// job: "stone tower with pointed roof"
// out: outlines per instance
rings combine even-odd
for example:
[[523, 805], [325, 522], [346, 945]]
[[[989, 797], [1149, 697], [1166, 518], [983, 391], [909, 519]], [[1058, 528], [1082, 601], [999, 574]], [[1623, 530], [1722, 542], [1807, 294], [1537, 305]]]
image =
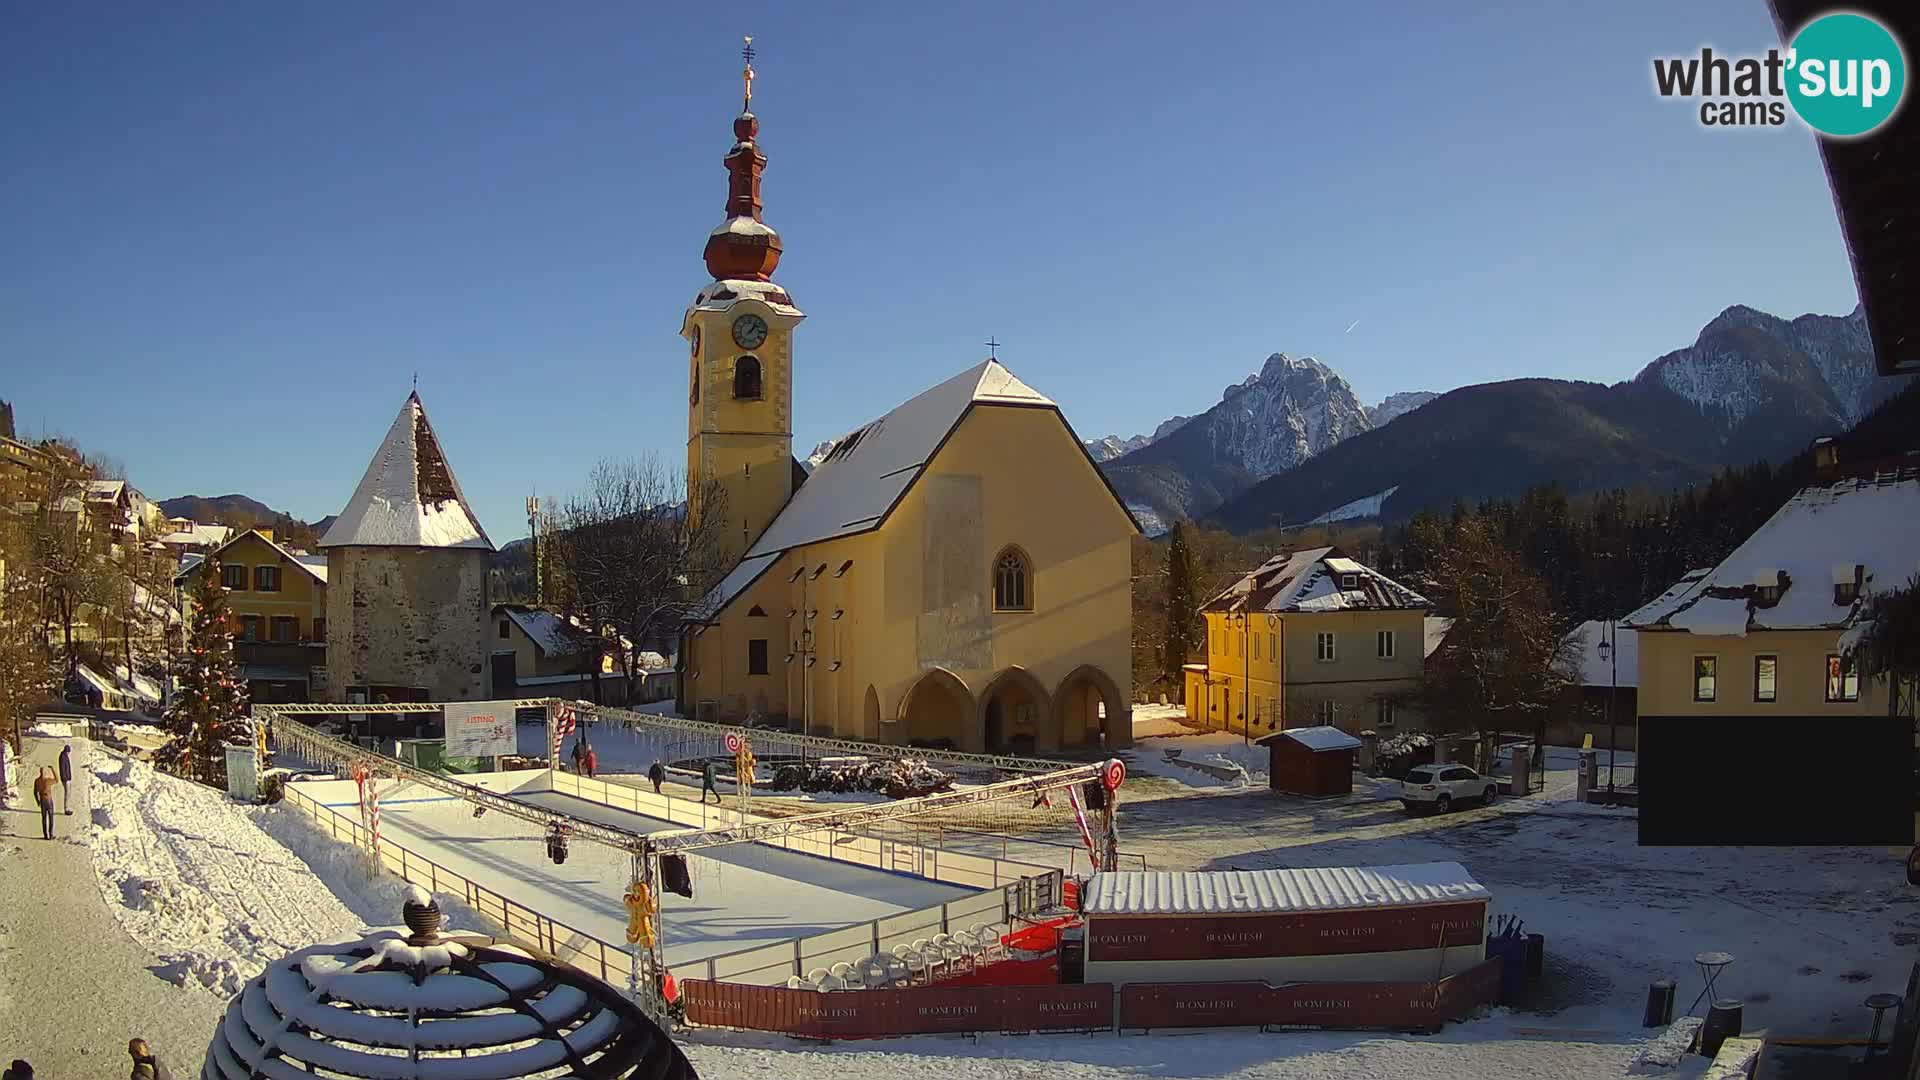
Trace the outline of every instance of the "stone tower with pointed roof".
[[335, 701], [477, 700], [487, 696], [485, 628], [489, 620], [488, 571], [494, 548], [460, 489], [416, 391], [407, 398], [348, 503], [319, 542], [328, 561], [328, 699]]
[[687, 479], [692, 514], [725, 514], [723, 565], [731, 566], [684, 631], [680, 652], [681, 710], [696, 718], [735, 721], [757, 717], [817, 733], [975, 750], [1046, 753], [1130, 745], [1131, 545], [1139, 530], [1054, 403], [990, 356], [839, 439], [809, 475], [792, 460], [792, 338], [803, 314], [772, 277], [783, 251], [779, 236], [761, 220], [759, 124], [751, 109], [752, 67], [747, 67], [747, 106], [734, 121], [726, 219], [708, 235], [703, 255], [712, 280], [687, 309], [681, 329], [691, 347]]

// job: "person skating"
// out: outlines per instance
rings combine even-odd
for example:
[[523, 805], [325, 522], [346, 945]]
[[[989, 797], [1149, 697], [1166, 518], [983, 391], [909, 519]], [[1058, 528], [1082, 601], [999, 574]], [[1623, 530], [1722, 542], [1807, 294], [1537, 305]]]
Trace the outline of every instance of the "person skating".
[[72, 778], [71, 751], [71, 744], [63, 746], [58, 758], [58, 773], [61, 789], [63, 814], [71, 816], [70, 797], [70, 785]]
[[656, 794], [660, 794], [665, 777], [665, 770], [661, 762], [656, 760], [647, 771], [647, 775], [652, 784]]
[[133, 1061], [130, 1080], [173, 1080], [171, 1071], [155, 1057], [144, 1039], [135, 1038], [129, 1041], [128, 1052]]
[[714, 763], [710, 760], [703, 764], [702, 778], [703, 786], [701, 801], [705, 803], [707, 794], [711, 793], [716, 803], [723, 802], [716, 788], [716, 769]]
[[53, 816], [54, 818], [53, 791], [56, 780], [52, 767], [43, 766], [34, 783], [34, 796], [41, 812], [43, 839], [54, 840]]

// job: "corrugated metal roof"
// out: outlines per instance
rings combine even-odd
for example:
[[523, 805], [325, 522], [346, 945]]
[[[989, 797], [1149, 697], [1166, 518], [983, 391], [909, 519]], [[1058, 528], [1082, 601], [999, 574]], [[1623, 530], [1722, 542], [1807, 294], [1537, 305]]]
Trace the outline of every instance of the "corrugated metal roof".
[[1083, 893], [1083, 911], [1089, 915], [1137, 915], [1227, 913], [1265, 913], [1395, 907], [1431, 903], [1490, 899], [1490, 893], [1457, 862], [1352, 868], [1307, 868], [1251, 871], [1177, 872], [1115, 872], [1095, 874]]

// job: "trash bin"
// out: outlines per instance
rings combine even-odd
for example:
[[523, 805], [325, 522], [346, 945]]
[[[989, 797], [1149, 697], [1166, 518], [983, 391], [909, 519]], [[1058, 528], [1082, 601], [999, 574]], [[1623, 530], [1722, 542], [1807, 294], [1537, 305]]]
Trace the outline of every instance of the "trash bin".
[[1526, 972], [1527, 942], [1525, 937], [1498, 936], [1487, 939], [1486, 958], [1501, 960], [1500, 1004], [1510, 1006], [1524, 1004], [1527, 984]]
[[1723, 999], [1713, 1002], [1707, 1017], [1700, 1030], [1700, 1054], [1710, 1059], [1716, 1056], [1725, 1040], [1741, 1034], [1743, 1019], [1743, 1002], [1736, 999]]
[[1676, 986], [1675, 981], [1669, 978], [1656, 979], [1649, 985], [1647, 1001], [1642, 1025], [1649, 1028], [1666, 1026], [1672, 1022]]

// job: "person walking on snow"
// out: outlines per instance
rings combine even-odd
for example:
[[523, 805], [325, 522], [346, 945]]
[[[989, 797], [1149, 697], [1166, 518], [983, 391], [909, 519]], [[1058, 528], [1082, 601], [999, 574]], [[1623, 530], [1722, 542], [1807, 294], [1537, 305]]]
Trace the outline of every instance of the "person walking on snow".
[[133, 1061], [130, 1080], [174, 1080], [171, 1071], [153, 1055], [145, 1040], [136, 1038], [129, 1041], [128, 1052]]
[[576, 774], [581, 774], [584, 770], [584, 761], [586, 753], [586, 742], [584, 736], [575, 742], [571, 752], [571, 756]]
[[702, 775], [703, 787], [701, 801], [705, 803], [707, 794], [711, 793], [716, 803], [723, 802], [716, 788], [716, 771], [714, 763], [710, 760], [704, 763]]
[[34, 783], [34, 796], [41, 813], [43, 839], [54, 840], [54, 826], [53, 789], [56, 781], [52, 767], [43, 766]]
[[652, 784], [656, 795], [660, 793], [665, 777], [665, 770], [662, 764], [656, 760], [649, 768], [647, 775]]
[[71, 751], [71, 743], [63, 746], [58, 758], [58, 774], [61, 788], [63, 812], [66, 816], [71, 816], [70, 797], [70, 785], [72, 778]]

